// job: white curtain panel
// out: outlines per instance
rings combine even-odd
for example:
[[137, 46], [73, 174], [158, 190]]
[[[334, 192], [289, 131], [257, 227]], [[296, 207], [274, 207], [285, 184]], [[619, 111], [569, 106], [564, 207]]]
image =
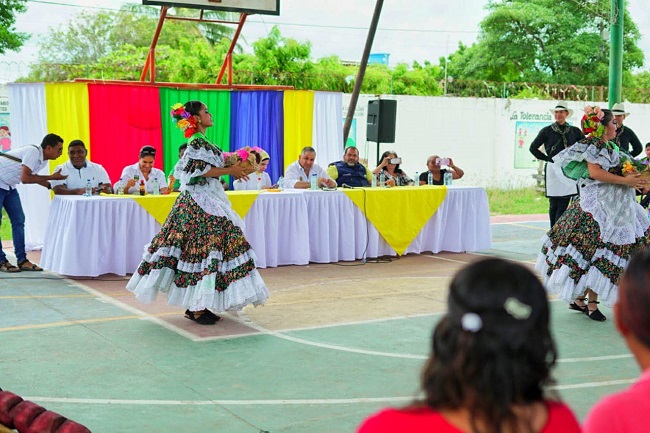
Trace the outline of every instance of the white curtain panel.
[[[10, 126], [12, 137], [12, 148], [17, 148], [28, 145], [35, 145], [40, 146], [43, 138], [47, 133], [47, 116], [45, 100], [45, 87], [43, 83], [9, 83], [7, 87], [10, 116]], [[39, 185], [27, 185], [19, 184], [17, 187], [26, 219], [25, 224], [25, 242], [27, 251], [42, 249], [49, 212], [51, 198], [48, 190]], [[49, 167], [45, 167], [39, 174], [49, 174]]]
[[315, 92], [314, 100], [312, 145], [316, 150], [317, 154], [316, 159], [316, 163], [325, 169], [329, 163], [341, 160], [343, 152], [343, 130], [342, 107], [342, 93], [338, 92]]

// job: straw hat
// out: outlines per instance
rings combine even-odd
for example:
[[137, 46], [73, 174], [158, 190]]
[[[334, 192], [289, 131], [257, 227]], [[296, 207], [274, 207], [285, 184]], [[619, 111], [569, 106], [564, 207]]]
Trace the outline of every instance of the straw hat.
[[553, 114], [558, 111], [567, 111], [568, 113], [568, 117], [571, 117], [573, 113], [573, 110], [568, 108], [568, 104], [564, 101], [558, 101], [553, 109], [550, 109], [551, 114]]
[[614, 115], [622, 115], [627, 116], [631, 113], [627, 112], [626, 112], [625, 108], [624, 103], [621, 102], [614, 105], [611, 110]]

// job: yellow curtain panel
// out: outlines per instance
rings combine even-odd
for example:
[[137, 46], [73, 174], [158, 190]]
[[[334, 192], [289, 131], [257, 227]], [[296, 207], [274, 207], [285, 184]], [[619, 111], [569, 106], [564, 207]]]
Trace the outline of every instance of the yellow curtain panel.
[[285, 170], [289, 165], [297, 160], [302, 148], [312, 145], [313, 118], [314, 100], [314, 92], [310, 91], [299, 91], [289, 90], [284, 92], [284, 166]]
[[64, 138], [64, 149], [61, 157], [49, 162], [51, 171], [58, 165], [68, 161], [67, 146], [73, 139], [81, 139], [86, 145], [90, 159], [91, 148], [89, 126], [89, 109], [88, 88], [86, 83], [57, 83], [55, 84], [46, 84], [45, 89], [47, 116], [47, 125], [48, 133], [54, 133]]

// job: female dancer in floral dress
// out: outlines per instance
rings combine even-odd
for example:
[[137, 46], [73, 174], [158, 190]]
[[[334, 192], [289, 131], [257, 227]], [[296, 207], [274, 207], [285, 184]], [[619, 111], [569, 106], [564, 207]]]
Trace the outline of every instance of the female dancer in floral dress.
[[646, 211], [635, 201], [635, 190], [643, 187], [647, 183], [638, 173], [624, 176], [623, 167], [632, 167], [634, 162], [630, 156], [622, 152], [611, 142], [616, 132], [616, 124], [611, 111], [587, 106], [582, 121], [582, 127], [587, 137], [561, 152], [553, 158], [568, 177], [578, 180], [581, 186], [579, 199], [575, 200], [543, 239], [543, 246], [535, 267], [545, 276], [547, 291], [570, 303], [570, 308], [587, 314], [592, 320], [603, 321], [607, 318], [598, 309], [598, 296], [607, 305], [613, 304], [617, 298], [619, 279], [632, 254], [650, 245], [650, 224]]
[[238, 178], [246, 178], [246, 169], [238, 163], [225, 168], [222, 152], [205, 137], [206, 128], [213, 125], [212, 116], [201, 101], [190, 101], [182, 105], [177, 103], [172, 110], [172, 116], [189, 140], [187, 149], [180, 161], [174, 174], [181, 182], [181, 192], [160, 231], [146, 247], [142, 262], [127, 285], [127, 289], [135, 294], [138, 300], [151, 303], [159, 292], [166, 293], [169, 304], [186, 307], [186, 317], [202, 325], [210, 325], [221, 319], [214, 312], [237, 311], [250, 304], [257, 306], [263, 304], [270, 294], [255, 266], [255, 256], [241, 229], [242, 221], [232, 208], [219, 180], [220, 176], [228, 174]]

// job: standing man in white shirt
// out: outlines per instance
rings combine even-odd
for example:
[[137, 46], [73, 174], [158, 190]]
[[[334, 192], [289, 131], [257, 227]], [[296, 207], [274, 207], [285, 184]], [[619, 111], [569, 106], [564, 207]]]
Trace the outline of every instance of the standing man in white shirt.
[[284, 188], [290, 188], [305, 189], [310, 188], [310, 175], [316, 172], [318, 180], [317, 181], [318, 187], [324, 186], [332, 188], [336, 188], [337, 184], [327, 173], [324, 169], [314, 163], [316, 155], [315, 148], [308, 146], [301, 150], [298, 161], [289, 165], [286, 170], [284, 180]]
[[[0, 154], [0, 209], [4, 207], [11, 221], [14, 250], [17, 260], [17, 266], [11, 265], [0, 245], [0, 272], [43, 271], [40, 267], [32, 263], [27, 259], [25, 249], [25, 237], [24, 226], [25, 218], [18, 192], [15, 187], [19, 183], [30, 184], [37, 184], [50, 189], [50, 180], [64, 180], [68, 177], [57, 170], [51, 175], [40, 175], [36, 174], [46, 166], [48, 160], [53, 160], [62, 155], [63, 139], [55, 134], [48, 134], [44, 138], [40, 146], [26, 146]], [[0, 224], [2, 215], [0, 212]]]
[[83, 141], [79, 140], [72, 140], [68, 146], [69, 161], [56, 167], [55, 171], [59, 171], [63, 174], [68, 176], [66, 180], [52, 181], [50, 183], [55, 194], [64, 195], [84, 195], [87, 181], [90, 180], [93, 189], [93, 193], [105, 192], [111, 194], [113, 191], [108, 174], [104, 168], [100, 165], [87, 160], [87, 150]]

